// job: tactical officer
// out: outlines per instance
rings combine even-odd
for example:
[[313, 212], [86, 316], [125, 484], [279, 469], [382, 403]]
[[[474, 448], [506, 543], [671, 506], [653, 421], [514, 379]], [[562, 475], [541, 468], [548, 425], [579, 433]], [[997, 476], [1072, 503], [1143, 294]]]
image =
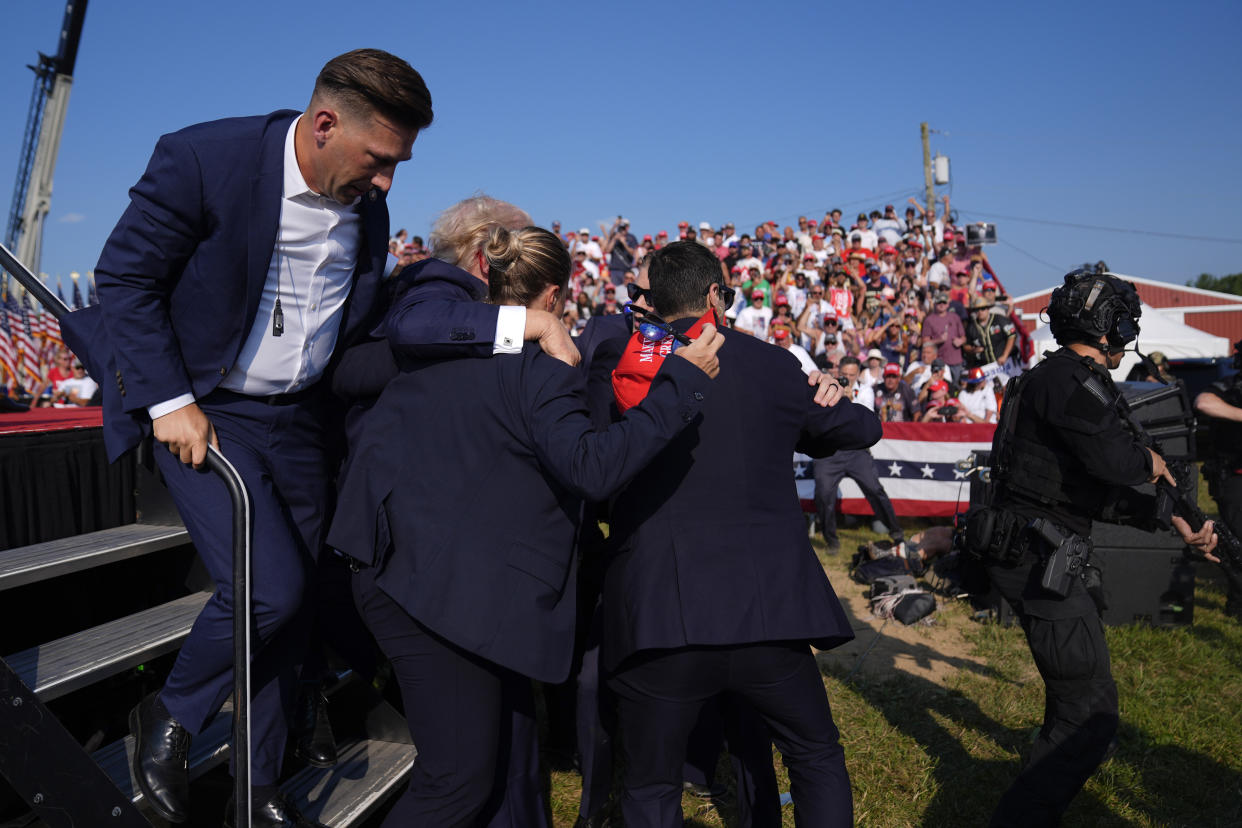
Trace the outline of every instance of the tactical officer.
[[[1233, 366], [1237, 372], [1228, 378], [1212, 383], [1195, 398], [1194, 405], [1196, 411], [1209, 418], [1214, 454], [1204, 465], [1203, 471], [1208, 480], [1210, 493], [1217, 503], [1220, 515], [1226, 526], [1236, 535], [1242, 530], [1242, 339], [1235, 343]], [[1242, 619], [1242, 595], [1231, 585], [1226, 604], [1226, 612]]]
[[[1002, 798], [990, 824], [994, 826], [1054, 825], [1105, 755], [1118, 726], [1118, 699], [1096, 597], [1101, 597], [1099, 570], [1090, 566], [1090, 522], [1100, 517], [1110, 493], [1164, 477], [1173, 482], [1163, 459], [1124, 424], [1125, 403], [1107, 371], [1119, 365], [1123, 349], [1138, 336], [1139, 300], [1132, 284], [1098, 268], [1071, 271], [1053, 294], [1047, 311], [1053, 336], [1062, 347], [1009, 385], [993, 445], [993, 496], [989, 507], [971, 517], [966, 544], [983, 558], [991, 582], [1018, 614], [1046, 689], [1045, 719], [1026, 766]], [[1194, 536], [1183, 522], [1179, 528], [1188, 541], [1210, 550], [1211, 525]]]

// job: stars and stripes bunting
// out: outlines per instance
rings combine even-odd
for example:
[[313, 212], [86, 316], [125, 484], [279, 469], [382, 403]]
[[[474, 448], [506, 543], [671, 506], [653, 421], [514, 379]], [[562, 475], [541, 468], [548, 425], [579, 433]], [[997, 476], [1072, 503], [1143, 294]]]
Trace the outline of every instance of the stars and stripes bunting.
[[[990, 450], [995, 425], [989, 424], [925, 423], [886, 423], [883, 427], [883, 438], [870, 449], [877, 475], [899, 516], [948, 517], [966, 509], [969, 503], [970, 480], [955, 465], [973, 452]], [[871, 514], [872, 510], [854, 481], [847, 478], [841, 484], [838, 503], [845, 514]], [[814, 508], [814, 477], [810, 460], [795, 457], [794, 470], [800, 497], [805, 507]]]

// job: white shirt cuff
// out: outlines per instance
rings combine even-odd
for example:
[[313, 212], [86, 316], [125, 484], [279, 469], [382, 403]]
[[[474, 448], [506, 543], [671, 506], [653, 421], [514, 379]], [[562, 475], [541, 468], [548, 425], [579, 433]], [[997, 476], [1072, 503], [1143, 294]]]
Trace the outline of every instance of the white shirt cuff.
[[512, 354], [521, 352], [524, 342], [526, 315], [526, 308], [521, 306], [506, 306], [498, 306], [498, 314], [494, 344], [493, 354]]
[[389, 252], [387, 255], [383, 273], [383, 279], [388, 279], [399, 262], [398, 258]]
[[181, 409], [196, 401], [192, 393], [186, 393], [170, 400], [149, 406], [147, 409], [149, 416], [152, 420]]

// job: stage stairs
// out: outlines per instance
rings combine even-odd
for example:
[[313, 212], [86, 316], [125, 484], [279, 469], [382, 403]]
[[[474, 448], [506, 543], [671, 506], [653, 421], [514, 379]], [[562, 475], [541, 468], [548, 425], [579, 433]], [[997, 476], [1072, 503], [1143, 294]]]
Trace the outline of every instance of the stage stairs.
[[[111, 703], [115, 709], [102, 711], [114, 725], [112, 732], [125, 732], [124, 719], [143, 692], [129, 676], [177, 650], [210, 594], [210, 582], [201, 576], [173, 599], [4, 655], [0, 679], [0, 772], [30, 809], [28, 817], [7, 824], [60, 826], [164, 824], [156, 816], [133, 813], [118, 796], [140, 806], [142, 798], [130, 774], [133, 740], [128, 734], [87, 754], [79, 736], [74, 736], [46, 705], [63, 712]], [[282, 786], [307, 814], [329, 826], [361, 826], [406, 781], [416, 753], [402, 719], [368, 683], [343, 670], [328, 693], [340, 759], [333, 769], [302, 768]], [[37, 636], [59, 601], [72, 601], [83, 580], [132, 559], [177, 555], [192, 559], [189, 537], [154, 476], [139, 465], [136, 523], [0, 552], [0, 601], [20, 599], [24, 591], [39, 590], [35, 608], [27, 613], [26, 637]], [[197, 780], [229, 759], [232, 702], [192, 741], [190, 777]], [[214, 811], [201, 823], [218, 825], [222, 810]], [[96, 769], [100, 769], [116, 788], [110, 788]], [[62, 593], [57, 583], [71, 584]]]

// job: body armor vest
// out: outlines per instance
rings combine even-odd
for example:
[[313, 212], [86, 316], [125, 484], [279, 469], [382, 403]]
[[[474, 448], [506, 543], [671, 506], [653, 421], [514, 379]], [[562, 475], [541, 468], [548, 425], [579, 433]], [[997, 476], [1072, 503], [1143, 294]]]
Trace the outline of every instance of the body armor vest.
[[[1104, 507], [1110, 493], [1110, 487], [1102, 486], [1087, 475], [1074, 473], [1076, 461], [1057, 446], [1049, 446], [1026, 435], [1017, 435], [1016, 430], [1023, 389], [1038, 369], [1036, 368], [1010, 380], [1006, 390], [993, 446], [993, 471], [997, 497], [1002, 498], [1007, 491], [1054, 508], [1072, 504], [1075, 510], [1095, 515]], [[1105, 405], [1114, 409], [1124, 405], [1124, 400], [1111, 382], [1107, 382], [1086, 364], [1074, 378]], [[1049, 355], [1049, 359], [1064, 358], [1079, 359], [1071, 354], [1057, 352]], [[1127, 411], [1119, 411], [1123, 422], [1128, 422]], [[1065, 388], [1067, 398], [1073, 389]]]

